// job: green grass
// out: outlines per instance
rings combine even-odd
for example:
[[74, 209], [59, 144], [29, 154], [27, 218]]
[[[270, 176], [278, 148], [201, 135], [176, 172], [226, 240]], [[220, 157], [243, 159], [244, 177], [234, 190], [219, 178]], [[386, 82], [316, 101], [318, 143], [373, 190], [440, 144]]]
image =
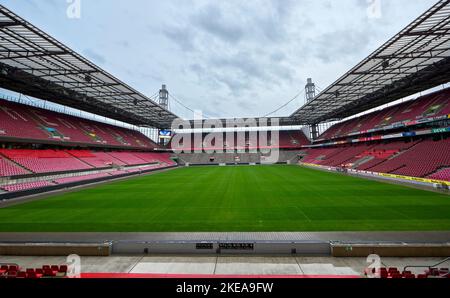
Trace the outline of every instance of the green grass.
[[245, 167], [190, 167], [103, 185], [98, 187], [54, 196], [44, 199], [0, 209], [0, 232], [150, 232], [159, 231], [346, 231], [401, 231], [450, 230], [450, 196], [436, 193], [293, 166], [249, 166]]

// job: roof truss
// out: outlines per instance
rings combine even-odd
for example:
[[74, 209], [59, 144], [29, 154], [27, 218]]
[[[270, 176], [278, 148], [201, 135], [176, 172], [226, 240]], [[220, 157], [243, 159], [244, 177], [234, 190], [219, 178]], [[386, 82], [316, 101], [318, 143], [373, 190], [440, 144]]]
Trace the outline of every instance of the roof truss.
[[31, 96], [51, 101], [135, 125], [163, 128], [168, 128], [177, 116], [97, 66], [10, 11], [0, 4], [0, 86], [15, 91]]
[[439, 85], [450, 81], [450, 0], [440, 0], [430, 9], [343, 76], [313, 99], [290, 116], [294, 122], [305, 124], [314, 124], [334, 120], [338, 120]]

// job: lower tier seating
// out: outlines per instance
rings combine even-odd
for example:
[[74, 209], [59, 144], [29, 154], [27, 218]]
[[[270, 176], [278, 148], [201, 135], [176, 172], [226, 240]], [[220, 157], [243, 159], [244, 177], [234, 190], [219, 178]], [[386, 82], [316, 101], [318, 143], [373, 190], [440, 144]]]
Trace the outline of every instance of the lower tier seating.
[[132, 153], [130, 152], [110, 152], [109, 155], [118, 160], [119, 160], [127, 165], [136, 165], [145, 164], [148, 163], [144, 160], [138, 157]]
[[104, 152], [94, 152], [86, 151], [90, 154], [87, 156], [79, 157], [79, 159], [86, 163], [91, 165], [96, 168], [100, 168], [109, 167], [114, 165], [118, 166], [122, 166], [126, 165], [126, 163], [122, 161], [115, 158], [109, 154]]
[[[11, 183], [0, 186], [0, 191], [15, 192], [40, 188], [50, 186], [92, 180], [100, 178], [112, 177], [132, 173], [139, 173], [150, 170], [165, 168], [176, 165], [169, 153], [143, 152], [99, 152], [88, 150], [43, 150], [21, 149], [0, 149], [0, 177], [8, 177], [14, 181], [15, 176], [25, 176], [23, 178], [38, 181], [31, 182]], [[37, 176], [33, 174], [42, 174], [36, 179], [29, 179]], [[98, 169], [104, 169], [103, 173], [98, 173]]]
[[29, 174], [30, 172], [16, 165], [10, 161], [5, 159], [0, 156], [0, 177], [5, 177], [23, 175]]
[[420, 177], [425, 177], [431, 174], [443, 166], [450, 166], [450, 139], [441, 141], [425, 140], [403, 152], [397, 156], [370, 169], [370, 171], [379, 172], [391, 173], [400, 175]]
[[98, 178], [108, 177], [112, 176], [108, 173], [99, 173], [95, 174], [85, 175], [79, 176], [64, 178], [62, 178], [54, 180], [55, 183], [60, 184], [64, 184], [82, 181], [97, 179]]
[[171, 160], [169, 153], [139, 152], [99, 152], [88, 150], [42, 150], [20, 149], [0, 149], [0, 177], [11, 177], [21, 175], [26, 175], [36, 173], [52, 173], [76, 171], [99, 169], [116, 167], [142, 165], [154, 163], [163, 164], [169, 166], [177, 164]]
[[37, 181], [39, 182], [23, 183], [15, 184], [11, 185], [1, 186], [0, 189], [10, 192], [13, 192], [26, 190], [40, 188], [49, 186], [53, 185], [52, 183], [45, 181]]
[[450, 181], [450, 168], [444, 168], [446, 169], [442, 169], [433, 174], [429, 176], [428, 177], [432, 179], [447, 181]]
[[22, 268], [16, 264], [5, 264], [0, 266], [0, 278], [27, 278], [31, 279], [48, 278], [66, 278], [68, 271], [68, 265], [44, 265], [39, 268]]
[[434, 179], [450, 181], [450, 138], [445, 140], [434, 141], [430, 139], [407, 142], [398, 141], [386, 143], [376, 144], [371, 143], [365, 144], [358, 144], [325, 148], [310, 149], [306, 151], [307, 155], [303, 158], [302, 162], [334, 167], [345, 166], [355, 169], [373, 172], [388, 173], [407, 176], [418, 177], [428, 177]]

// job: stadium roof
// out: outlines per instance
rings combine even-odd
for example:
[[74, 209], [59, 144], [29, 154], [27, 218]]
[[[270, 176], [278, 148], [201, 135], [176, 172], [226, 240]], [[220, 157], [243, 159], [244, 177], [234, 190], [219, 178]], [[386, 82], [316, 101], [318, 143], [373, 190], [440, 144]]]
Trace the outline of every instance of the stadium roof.
[[4, 88], [22, 93], [27, 95], [46, 100], [139, 126], [149, 126], [161, 128], [168, 128], [177, 116], [160, 106], [149, 98], [135, 90], [75, 52], [21, 18], [0, 4], [0, 86]]
[[450, 81], [450, 0], [440, 0], [435, 5], [343, 76], [313, 99], [291, 115], [292, 121], [301, 124], [316, 124], [327, 121], [342, 119], [373, 108], [439, 85]]
[[[172, 121], [178, 117], [56, 40], [0, 5], [0, 86], [18, 92], [135, 125], [162, 128], [170, 128]], [[280, 118], [280, 125], [293, 125], [314, 124], [327, 121], [342, 119], [450, 81], [450, 0], [440, 0], [434, 6], [317, 96], [290, 116]], [[220, 119], [225, 123], [227, 119]]]

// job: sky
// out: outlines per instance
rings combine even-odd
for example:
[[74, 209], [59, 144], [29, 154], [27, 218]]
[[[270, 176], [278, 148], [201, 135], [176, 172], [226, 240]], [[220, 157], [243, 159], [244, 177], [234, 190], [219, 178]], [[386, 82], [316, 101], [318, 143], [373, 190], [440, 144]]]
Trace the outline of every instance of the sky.
[[[163, 84], [167, 84], [170, 94], [192, 110], [201, 110], [207, 117], [218, 118], [263, 116], [277, 109], [303, 90], [307, 79], [311, 77], [320, 89], [324, 89], [379, 47], [434, 4], [436, 0], [205, 0], [0, 0], [1, 4], [12, 10], [20, 16], [147, 96], [153, 96]], [[306, 102], [302, 93], [298, 98], [272, 116], [288, 116]], [[192, 120], [193, 113], [172, 99], [170, 108], [176, 115]]]

